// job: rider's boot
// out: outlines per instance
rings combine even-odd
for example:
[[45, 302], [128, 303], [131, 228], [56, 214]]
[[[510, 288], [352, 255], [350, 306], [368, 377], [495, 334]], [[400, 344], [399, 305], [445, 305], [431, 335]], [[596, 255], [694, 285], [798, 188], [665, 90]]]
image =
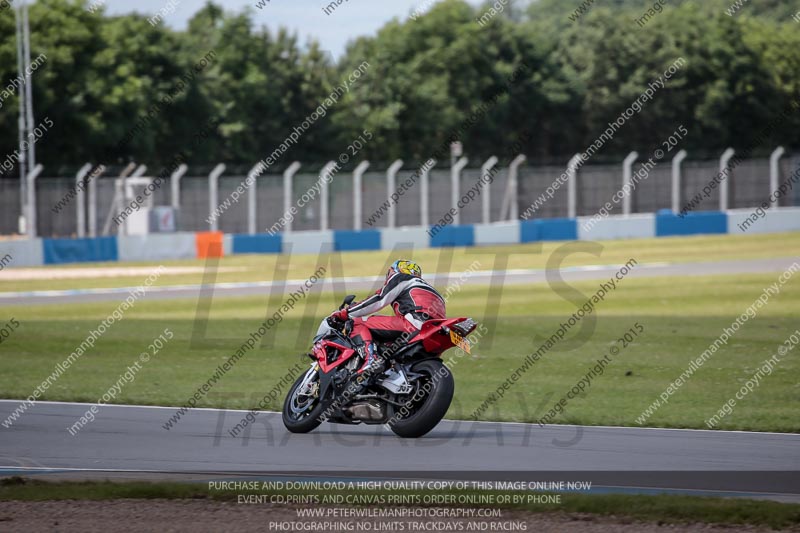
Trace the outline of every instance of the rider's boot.
[[386, 360], [375, 352], [375, 345], [373, 342], [369, 342], [356, 347], [360, 355], [362, 355], [364, 363], [358, 372], [360, 374], [367, 373], [371, 376], [377, 376], [388, 367]]

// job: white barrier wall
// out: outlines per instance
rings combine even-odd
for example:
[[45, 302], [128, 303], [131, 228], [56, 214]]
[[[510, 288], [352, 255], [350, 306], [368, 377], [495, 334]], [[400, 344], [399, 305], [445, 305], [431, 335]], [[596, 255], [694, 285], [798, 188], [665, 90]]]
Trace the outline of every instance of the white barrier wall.
[[520, 224], [518, 220], [511, 222], [501, 222], [484, 225], [475, 225], [475, 245], [516, 244], [520, 242]]
[[[4, 264], [4, 268], [23, 267], [40, 266], [44, 264], [44, 255], [42, 242], [41, 238], [31, 240], [16, 240], [0, 241], [0, 259]], [[5, 257], [10, 256], [10, 261]]]
[[334, 251], [334, 233], [331, 229], [324, 231], [310, 231], [285, 233], [282, 237], [283, 241], [282, 249], [283, 253], [300, 254], [308, 254], [329, 253]]
[[753, 233], [771, 233], [795, 231], [800, 230], [800, 208], [787, 207], [785, 208], [774, 208], [766, 210], [743, 209], [731, 210], [727, 211], [728, 219], [728, 234], [737, 235]]
[[138, 236], [124, 236], [118, 237], [119, 261], [156, 261], [168, 259], [192, 259], [197, 257], [195, 233], [177, 233], [173, 234], [153, 234]]
[[428, 248], [430, 239], [427, 233], [428, 229], [423, 227], [405, 227], [401, 228], [380, 228], [381, 238], [381, 249], [388, 250], [406, 248], [415, 250]]
[[[623, 239], [652, 238], [656, 236], [656, 221], [655, 214], [638, 214], [629, 216], [619, 215], [611, 216], [596, 221], [593, 217], [578, 217], [577, 222], [578, 236], [579, 240], [586, 240], [593, 241]], [[585, 225], [591, 226], [587, 229], [583, 229]]]
[[[224, 256], [240, 253], [271, 253], [314, 254], [351, 250], [423, 249], [441, 246], [503, 245], [554, 240], [564, 241], [575, 239], [597, 241], [621, 239], [641, 239], [682, 235], [722, 234], [741, 235], [800, 231], [800, 206], [762, 210], [742, 209], [719, 212], [691, 213], [684, 218], [668, 213], [653, 214], [617, 215], [595, 220], [591, 216], [574, 219], [546, 219], [524, 222], [507, 222], [449, 227], [444, 239], [440, 235], [428, 236], [428, 228], [414, 227], [372, 229], [361, 232], [348, 230], [307, 231], [290, 233], [272, 237], [265, 235], [223, 235]], [[23, 267], [82, 262], [121, 261], [155, 261], [198, 258], [197, 235], [193, 233], [163, 233], [138, 236], [106, 237], [95, 239], [45, 239], [0, 241], [0, 258], [3, 268]]]
[[223, 255], [228, 256], [233, 255], [234, 247], [233, 243], [234, 239], [233, 235], [229, 234], [223, 234]]

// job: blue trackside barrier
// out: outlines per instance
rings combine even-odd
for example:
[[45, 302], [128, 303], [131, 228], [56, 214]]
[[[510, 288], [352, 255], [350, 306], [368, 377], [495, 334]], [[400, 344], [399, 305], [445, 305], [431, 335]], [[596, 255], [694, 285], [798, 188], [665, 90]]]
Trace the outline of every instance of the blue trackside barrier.
[[520, 242], [551, 241], [557, 241], [578, 240], [578, 235], [577, 220], [573, 219], [539, 219], [528, 221], [522, 221], [520, 225]]
[[[391, 250], [397, 248], [430, 248], [509, 245], [541, 241], [601, 240], [715, 234], [774, 233], [800, 230], [800, 207], [781, 207], [768, 209], [762, 214], [754, 214], [754, 209], [738, 209], [725, 212], [693, 212], [680, 217], [667, 210], [651, 213], [610, 216], [592, 223], [586, 230], [583, 225], [593, 220], [590, 216], [577, 219], [542, 219], [475, 225], [470, 224], [429, 228], [417, 226], [412, 227], [347, 230], [304, 231], [273, 235], [264, 234], [252, 235], [237, 234], [224, 236], [225, 254], [314, 254], [340, 251]], [[86, 262], [149, 261], [193, 258], [196, 253], [194, 232], [120, 237], [113, 236], [81, 239], [45, 239], [0, 241], [0, 258], [13, 257], [12, 266], [34, 266]]]
[[688, 213], [682, 218], [668, 211], [663, 211], [656, 214], [656, 237], [707, 234], [724, 234], [728, 233], [728, 217], [726, 213], [720, 212], [704, 212]]
[[76, 239], [43, 239], [44, 264], [58, 264], [84, 262], [112, 262], [118, 260], [118, 249], [116, 235], [107, 237]]
[[367, 230], [334, 230], [334, 249], [337, 251], [356, 251], [381, 250], [381, 234], [379, 230], [375, 229], [369, 229]]
[[234, 234], [233, 236], [232, 254], [269, 254], [274, 253], [278, 254], [282, 252], [282, 235], [267, 235], [269, 234], [256, 235]]
[[447, 247], [470, 246], [474, 246], [475, 242], [474, 226], [469, 225], [452, 226], [437, 227], [435, 232], [430, 239], [430, 247]]

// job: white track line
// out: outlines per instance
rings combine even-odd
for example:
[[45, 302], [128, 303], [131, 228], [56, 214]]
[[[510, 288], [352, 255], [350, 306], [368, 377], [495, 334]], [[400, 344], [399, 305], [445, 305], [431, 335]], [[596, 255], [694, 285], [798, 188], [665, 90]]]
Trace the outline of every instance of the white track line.
[[[679, 432], [684, 431], [701, 432], [717, 434], [724, 433], [793, 436], [800, 437], [800, 433], [733, 430], [709, 430], [690, 428], [669, 428], [647, 427], [621, 426], [596, 425], [554, 424], [549, 424], [544, 427], [571, 428], [569, 427], [592, 429], [592, 428], [634, 430], [673, 431]], [[517, 422], [472, 420], [442, 419], [449, 422], [458, 423], [476, 423], [533, 426], [538, 427], [538, 424]], [[117, 404], [104, 404], [103, 407], [114, 407], [148, 409], [157, 409], [174, 410], [183, 408], [175, 406], [160, 406]], [[240, 412], [246, 413], [252, 410], [201, 407], [188, 408], [189, 411]], [[60, 405], [79, 405], [90, 406], [95, 404], [83, 402], [53, 401], [38, 401], [33, 404]], [[21, 403], [25, 400], [5, 399], [0, 399], [0, 402]], [[257, 412], [278, 415], [282, 413], [275, 411], [260, 410]]]
[[[0, 299], [26, 298], [33, 297], [56, 297], [90, 295], [125, 294], [137, 289], [139, 287], [119, 287], [112, 288], [61, 290], [26, 291], [22, 292], [0, 292]], [[284, 287], [289, 288], [305, 283], [308, 279], [292, 279], [283, 281], [243, 282], [230, 282], [216, 283], [212, 286], [216, 289], [235, 289]], [[470, 272], [469, 278], [490, 278], [499, 274], [503, 275], [520, 276], [546, 273], [547, 269], [512, 269], [508, 270], [487, 270]], [[356, 277], [333, 278], [320, 280], [322, 286], [338, 283], [371, 282], [378, 282], [382, 280], [382, 276], [354, 276]], [[560, 272], [594, 272], [607, 270], [612, 271], [619, 269], [619, 265], [585, 265], [587, 266], [564, 267], [559, 269]], [[148, 293], [197, 290], [204, 286], [200, 284], [188, 285], [152, 286], [147, 289]], [[426, 276], [427, 279], [433, 280], [441, 278], [447, 279], [459, 276], [462, 273], [434, 273]], [[663, 263], [637, 264], [636, 269], [647, 268], [659, 268], [673, 265], [673, 263]]]

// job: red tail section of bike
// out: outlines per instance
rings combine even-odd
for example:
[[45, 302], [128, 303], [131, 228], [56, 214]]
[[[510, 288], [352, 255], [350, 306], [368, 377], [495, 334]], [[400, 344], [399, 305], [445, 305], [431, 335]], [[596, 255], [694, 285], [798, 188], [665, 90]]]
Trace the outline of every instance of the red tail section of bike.
[[[421, 342], [424, 350], [432, 355], [438, 355], [453, 347], [460, 346], [469, 352], [469, 343], [463, 338], [475, 328], [475, 323], [470, 319], [463, 317], [458, 318], [440, 319], [429, 320], [424, 323], [420, 333], [411, 339], [409, 345], [417, 344]], [[313, 355], [318, 362], [322, 371], [327, 374], [332, 370], [348, 361], [358, 353], [353, 348], [344, 343], [329, 339], [322, 339], [316, 343], [313, 349]]]
[[[432, 354], [440, 354], [449, 349], [457, 345], [451, 333], [456, 325], [466, 321], [471, 320], [465, 317], [431, 320], [424, 322], [420, 335], [413, 340], [421, 340], [426, 351]], [[476, 327], [473, 322], [464, 333], [455, 332], [458, 337], [464, 337], [470, 333]]]

